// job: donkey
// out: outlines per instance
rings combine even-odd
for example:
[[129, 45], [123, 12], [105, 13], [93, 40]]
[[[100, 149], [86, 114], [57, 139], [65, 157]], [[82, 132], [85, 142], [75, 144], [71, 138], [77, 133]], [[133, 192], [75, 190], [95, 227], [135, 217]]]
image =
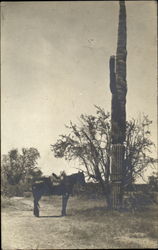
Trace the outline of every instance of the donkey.
[[50, 179], [48, 178], [38, 183], [34, 183], [32, 186], [32, 190], [34, 201], [34, 210], [33, 212], [36, 217], [39, 217], [39, 205], [38, 203], [42, 196], [48, 196], [55, 195], [62, 196], [62, 209], [61, 214], [62, 216], [66, 216], [66, 208], [69, 197], [69, 196], [73, 194], [73, 188], [75, 184], [78, 184], [80, 186], [85, 186], [85, 178], [83, 172], [78, 172], [78, 173], [67, 176], [65, 176], [63, 180], [61, 180], [60, 184], [55, 186], [53, 185], [52, 184]]

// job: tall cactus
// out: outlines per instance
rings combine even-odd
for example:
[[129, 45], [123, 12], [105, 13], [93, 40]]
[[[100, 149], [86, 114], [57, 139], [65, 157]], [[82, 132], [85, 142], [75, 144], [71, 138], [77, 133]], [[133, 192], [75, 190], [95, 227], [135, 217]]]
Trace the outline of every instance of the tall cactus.
[[126, 42], [127, 38], [126, 31], [126, 12], [125, 5], [124, 1], [120, 1], [119, 25], [118, 28], [118, 37], [117, 48], [116, 59], [114, 55], [110, 57], [110, 87], [112, 94], [112, 142], [113, 144], [118, 143], [122, 144], [125, 140], [125, 135], [126, 113], [126, 94], [127, 90], [126, 77], [126, 58], [127, 54], [126, 47]]
[[126, 14], [125, 1], [119, 1], [120, 7], [119, 17], [118, 34], [117, 48], [116, 57], [111, 55], [110, 60], [110, 89], [112, 94], [111, 113], [111, 136], [112, 140], [111, 155], [112, 153], [111, 162], [111, 169], [112, 191], [112, 207], [117, 208], [121, 206], [122, 198], [122, 189], [121, 191], [122, 185], [123, 172], [124, 152], [124, 146], [123, 144], [125, 140], [126, 132], [126, 95], [127, 91], [126, 74], [126, 56], [127, 58], [126, 43], [127, 38], [126, 31]]

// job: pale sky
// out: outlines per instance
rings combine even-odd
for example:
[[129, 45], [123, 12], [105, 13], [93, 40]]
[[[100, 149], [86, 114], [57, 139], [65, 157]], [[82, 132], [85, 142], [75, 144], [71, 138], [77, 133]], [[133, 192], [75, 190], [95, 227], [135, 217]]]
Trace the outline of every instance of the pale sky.
[[[45, 174], [58, 173], [65, 168], [67, 173], [76, 172], [73, 167], [78, 167], [75, 163], [69, 164], [63, 160], [54, 158], [49, 145], [55, 143], [59, 135], [66, 132], [65, 125], [71, 120], [77, 122], [81, 113], [94, 114], [95, 110], [94, 105], [99, 105], [107, 111], [111, 110], [111, 95], [109, 87], [109, 58], [116, 53], [119, 6], [118, 1], [48, 2], [2, 2], [1, 33], [1, 41], [2, 85], [1, 89], [2, 97], [2, 120], [1, 124], [2, 148], [2, 153], [7, 153], [11, 148], [36, 147], [41, 155], [39, 166]], [[156, 63], [157, 47], [157, 24], [156, 1], [126, 1], [127, 19], [127, 83], [128, 87], [127, 100], [127, 118], [136, 117], [141, 113], [148, 114], [153, 123], [152, 128], [152, 138], [157, 144], [157, 107], [156, 103], [157, 93], [157, 67]]]

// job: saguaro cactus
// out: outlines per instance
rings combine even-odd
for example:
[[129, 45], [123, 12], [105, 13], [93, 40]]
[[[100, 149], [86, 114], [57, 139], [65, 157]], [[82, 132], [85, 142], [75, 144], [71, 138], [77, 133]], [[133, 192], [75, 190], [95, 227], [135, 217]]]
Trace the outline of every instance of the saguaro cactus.
[[117, 48], [116, 57], [111, 55], [110, 60], [110, 89], [112, 94], [111, 113], [111, 144], [112, 142], [111, 151], [111, 172], [112, 190], [111, 194], [112, 202], [112, 208], [116, 209], [121, 207], [122, 199], [122, 182], [123, 174], [124, 152], [124, 144], [126, 133], [126, 95], [127, 91], [126, 74], [126, 59], [127, 55], [126, 46], [126, 14], [125, 1], [119, 1], [120, 7], [119, 17], [118, 34]]

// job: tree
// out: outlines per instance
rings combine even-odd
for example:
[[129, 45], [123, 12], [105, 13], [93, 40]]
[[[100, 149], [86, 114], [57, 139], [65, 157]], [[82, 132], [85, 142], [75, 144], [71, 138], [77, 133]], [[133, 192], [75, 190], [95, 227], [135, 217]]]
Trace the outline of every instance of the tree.
[[37, 167], [37, 159], [41, 156], [36, 148], [22, 148], [22, 153], [20, 154], [17, 149], [13, 149], [8, 152], [8, 154], [3, 155], [2, 158], [2, 172], [1, 170], [2, 178], [2, 188], [7, 189], [9, 184], [10, 185], [20, 185], [21, 183], [25, 184], [30, 182], [30, 179], [37, 176], [41, 176], [42, 172]]
[[[55, 144], [51, 145], [51, 149], [55, 157], [60, 158], [64, 158], [69, 161], [74, 160], [78, 160], [80, 164], [84, 166], [85, 172], [89, 178], [93, 179], [93, 181], [100, 183], [108, 205], [110, 202], [110, 183], [110, 168], [111, 146], [111, 141], [110, 114], [105, 112], [102, 108], [96, 106], [96, 115], [81, 115], [79, 125], [73, 124], [71, 121], [69, 126], [66, 126], [69, 131], [68, 135], [60, 135], [59, 138]], [[126, 143], [125, 162], [123, 177], [123, 183], [125, 187], [130, 183], [134, 181], [138, 176], [138, 175], [142, 175], [143, 171], [151, 164], [152, 166], [155, 162], [155, 159], [149, 156], [147, 152], [151, 153], [151, 148], [155, 145], [150, 139], [150, 132], [148, 127], [151, 123], [146, 115], [143, 119], [139, 122], [134, 119], [126, 123]]]
[[149, 155], [152, 153], [152, 150], [155, 146], [153, 142], [150, 138], [151, 133], [150, 132], [149, 128], [152, 123], [153, 122], [149, 120], [148, 116], [144, 115], [141, 120], [132, 119], [132, 120], [126, 123], [126, 149], [125, 156], [124, 177], [124, 185], [128, 185], [135, 181], [137, 177], [142, 177], [143, 179], [143, 175], [148, 166], [154, 166], [157, 161], [157, 160]]

